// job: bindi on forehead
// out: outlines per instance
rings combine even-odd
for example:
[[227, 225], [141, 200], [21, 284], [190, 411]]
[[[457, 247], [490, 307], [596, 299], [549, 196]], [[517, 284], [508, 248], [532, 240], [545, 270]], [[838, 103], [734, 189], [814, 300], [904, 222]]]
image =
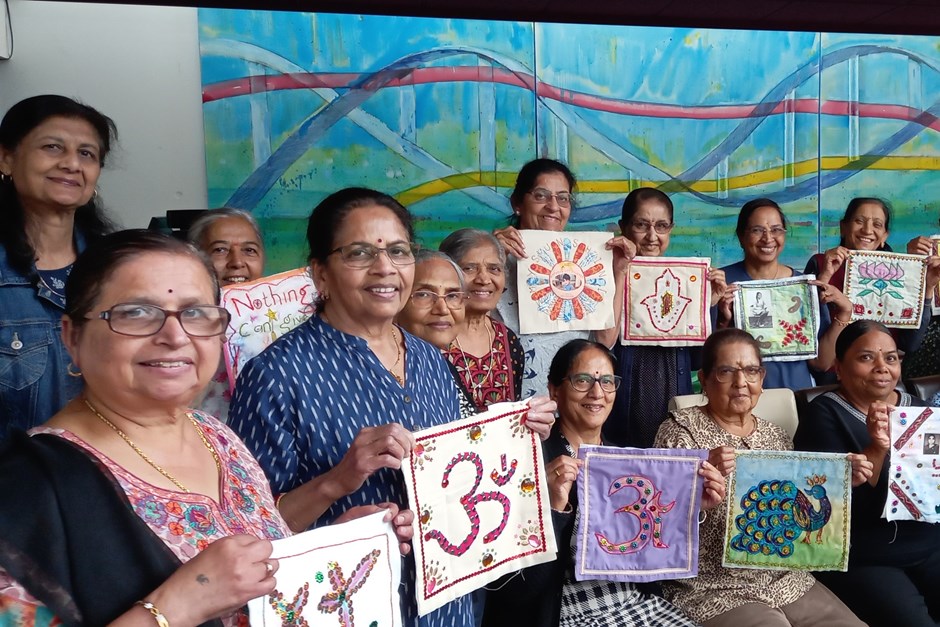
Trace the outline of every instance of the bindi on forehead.
[[168, 289], [168, 293], [172, 294], [175, 291], [172, 289]]

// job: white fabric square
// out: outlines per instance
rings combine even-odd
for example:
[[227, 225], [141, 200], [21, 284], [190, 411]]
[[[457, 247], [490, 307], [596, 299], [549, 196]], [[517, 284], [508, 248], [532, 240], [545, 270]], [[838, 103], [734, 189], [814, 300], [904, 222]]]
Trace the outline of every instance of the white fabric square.
[[605, 248], [605, 243], [612, 238], [609, 232], [559, 232], [522, 229], [521, 233], [528, 256], [517, 263], [517, 285], [520, 333], [527, 334], [579, 330], [600, 330], [615, 326], [614, 305], [615, 287], [613, 273], [613, 252]]
[[853, 305], [852, 320], [868, 319], [878, 321], [889, 327], [902, 328], [916, 328], [920, 327], [926, 293], [927, 256], [874, 251], [850, 251], [846, 264], [844, 292]]
[[273, 556], [279, 560], [275, 593], [254, 599], [248, 603], [251, 627], [279, 627], [299, 625], [365, 625], [376, 624], [400, 627], [402, 623], [398, 588], [400, 583], [401, 559], [398, 540], [390, 523], [383, 522], [384, 511], [351, 522], [319, 528], [273, 542]]
[[940, 408], [908, 407], [897, 407], [890, 415], [890, 432], [891, 442], [888, 492], [883, 514], [887, 520], [916, 520], [931, 523], [940, 523]]
[[754, 280], [735, 283], [740, 288], [734, 292], [734, 326], [750, 333], [760, 344], [762, 358], [766, 361], [796, 361], [816, 358], [818, 352], [819, 312], [817, 288], [808, 282], [815, 279], [815, 275], [803, 275], [778, 280]]
[[621, 343], [627, 345], [680, 346], [702, 345], [711, 331], [711, 320], [709, 312], [711, 293], [707, 275], [710, 264], [710, 258], [670, 258], [637, 256], [630, 263], [624, 291], [624, 310]]
[[481, 587], [506, 573], [555, 559], [556, 551], [540, 438], [523, 425], [528, 408], [525, 402], [493, 404], [488, 411], [475, 416], [415, 433], [416, 446], [402, 468], [409, 500], [415, 513], [413, 545], [417, 572], [416, 593], [419, 615], [424, 615], [452, 600]]

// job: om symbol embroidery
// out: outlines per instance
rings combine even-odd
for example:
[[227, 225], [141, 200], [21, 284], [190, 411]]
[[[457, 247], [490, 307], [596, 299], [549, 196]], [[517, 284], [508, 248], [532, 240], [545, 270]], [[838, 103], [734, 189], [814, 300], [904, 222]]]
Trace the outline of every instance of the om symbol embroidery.
[[637, 493], [636, 500], [616, 510], [615, 513], [625, 513], [636, 517], [639, 523], [639, 530], [634, 538], [625, 541], [611, 542], [601, 533], [595, 532], [595, 536], [602, 550], [607, 553], [624, 555], [638, 552], [651, 542], [655, 548], [669, 548], [662, 540], [662, 517], [675, 507], [675, 500], [666, 505], [660, 505], [661, 493], [648, 478], [640, 475], [623, 476], [613, 481], [609, 490], [608, 497], [625, 488], [633, 488]]
[[[436, 540], [444, 552], [454, 556], [461, 556], [466, 552], [476, 539], [480, 531], [480, 522], [477, 505], [489, 501], [496, 501], [502, 505], [503, 513], [500, 523], [482, 538], [484, 543], [490, 543], [496, 540], [504, 530], [509, 519], [510, 507], [510, 500], [499, 491], [477, 492], [484, 474], [483, 462], [478, 454], [473, 452], [466, 452], [455, 455], [446, 467], [441, 480], [441, 488], [448, 488], [450, 475], [455, 466], [463, 462], [469, 462], [475, 466], [474, 482], [470, 490], [458, 499], [471, 523], [470, 533], [458, 544], [453, 544], [438, 530], [428, 531], [423, 538], [428, 541]], [[510, 481], [517, 468], [517, 460], [513, 459], [508, 465], [505, 453], [501, 457], [501, 472], [493, 469], [489, 477], [496, 485], [501, 487]]]

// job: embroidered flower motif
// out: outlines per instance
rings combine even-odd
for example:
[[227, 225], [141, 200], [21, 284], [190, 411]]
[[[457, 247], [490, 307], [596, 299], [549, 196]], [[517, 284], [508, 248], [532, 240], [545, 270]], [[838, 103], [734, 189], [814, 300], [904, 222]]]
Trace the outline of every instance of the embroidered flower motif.
[[190, 528], [199, 533], [206, 535], [210, 535], [216, 532], [216, 528], [213, 520], [211, 511], [205, 506], [201, 505], [191, 505], [185, 512], [184, 518], [189, 524]]
[[203, 551], [204, 550], [208, 547], [210, 543], [206, 540], [204, 539], [199, 539], [196, 543], [196, 547], [199, 551]]
[[912, 318], [913, 316], [913, 308], [909, 307], [907, 308], [903, 308], [901, 314], [900, 318]]
[[853, 305], [853, 310], [856, 315], [864, 315], [865, 313], [865, 308], [863, 304], [861, 304], [857, 303]]
[[903, 300], [904, 296], [892, 288], [903, 288], [904, 284], [900, 279], [904, 277], [904, 272], [899, 263], [887, 263], [883, 261], [866, 261], [858, 265], [859, 284], [867, 288], [858, 293], [858, 297], [863, 297], [874, 293], [880, 298], [886, 294], [898, 300]]
[[183, 511], [181, 504], [175, 501], [168, 501], [165, 506], [165, 510], [171, 515], [178, 517], [182, 515]]
[[183, 526], [178, 522], [169, 522], [168, 528], [172, 534], [178, 536], [182, 536], [185, 534], [185, 530]]
[[163, 503], [149, 498], [138, 503], [139, 514], [142, 519], [152, 525], [162, 526], [167, 520], [167, 508]]
[[249, 495], [242, 489], [232, 489], [232, 498], [236, 507], [243, 512], [248, 513], [255, 511], [255, 504]]

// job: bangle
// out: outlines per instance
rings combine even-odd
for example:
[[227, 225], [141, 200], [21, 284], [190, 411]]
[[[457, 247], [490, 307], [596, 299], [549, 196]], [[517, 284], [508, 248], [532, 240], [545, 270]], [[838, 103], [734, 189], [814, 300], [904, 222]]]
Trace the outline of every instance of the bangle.
[[569, 514], [573, 512], [573, 507], [572, 505], [569, 501], [566, 505], [564, 510], [559, 510], [552, 508], [552, 511], [563, 514]]
[[851, 318], [847, 321], [842, 320], [837, 317], [833, 316], [833, 321], [838, 324], [843, 328], [849, 326], [852, 322]]
[[704, 510], [700, 510], [699, 513], [698, 520], [698, 524], [700, 525], [704, 523], [707, 519], [708, 515], [708, 512]]
[[282, 493], [275, 497], [274, 502], [275, 508], [279, 510], [280, 506], [280, 503], [283, 498], [287, 493]]
[[169, 623], [167, 619], [153, 603], [145, 600], [136, 601], [136, 605], [139, 605], [150, 612], [159, 627], [169, 627]]

